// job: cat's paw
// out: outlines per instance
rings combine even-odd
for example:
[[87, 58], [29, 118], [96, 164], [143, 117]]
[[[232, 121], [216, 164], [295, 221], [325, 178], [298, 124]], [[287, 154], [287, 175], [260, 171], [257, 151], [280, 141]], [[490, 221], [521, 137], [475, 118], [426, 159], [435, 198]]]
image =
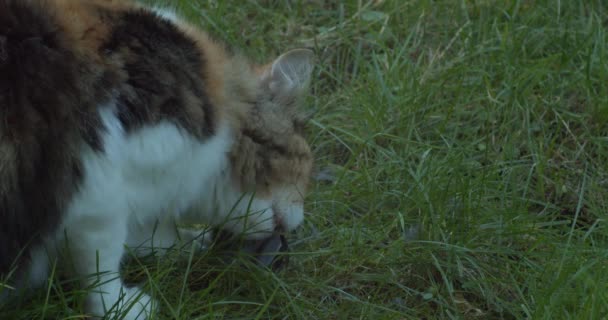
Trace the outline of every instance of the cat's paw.
[[200, 230], [194, 229], [179, 228], [178, 231], [180, 242], [184, 249], [191, 249], [195, 252], [201, 252], [207, 249], [212, 243], [214, 238], [213, 235], [213, 231], [208, 228]]
[[125, 297], [126, 298], [121, 311], [123, 320], [138, 320], [151, 319], [152, 315], [156, 308], [155, 304], [151, 297], [147, 294], [143, 293], [137, 288], [127, 288]]
[[151, 318], [156, 308], [154, 301], [150, 296], [144, 293], [138, 287], [129, 288], [122, 287], [119, 292], [107, 292], [104, 294], [94, 293], [89, 296], [89, 300], [87, 306], [88, 312], [96, 319], [102, 318], [106, 319], [137, 320], [147, 320]]

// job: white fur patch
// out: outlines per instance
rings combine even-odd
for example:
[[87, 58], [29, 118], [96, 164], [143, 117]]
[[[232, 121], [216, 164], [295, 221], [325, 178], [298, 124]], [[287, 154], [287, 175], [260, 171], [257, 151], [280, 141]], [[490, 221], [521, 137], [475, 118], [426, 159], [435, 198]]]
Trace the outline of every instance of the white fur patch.
[[274, 207], [276, 210], [277, 219], [284, 229], [291, 231], [298, 227], [302, 222], [304, 218], [303, 201], [303, 196], [297, 188], [293, 187], [284, 187], [273, 192], [273, 199]]
[[[169, 122], [165, 122], [145, 127], [127, 135], [115, 114], [117, 108], [113, 103], [100, 107], [100, 116], [106, 129], [102, 137], [104, 152], [97, 152], [87, 147], [82, 151], [83, 180], [77, 193], [69, 204], [62, 226], [56, 235], [57, 247], [66, 247], [79, 276], [95, 275], [88, 278], [87, 285], [97, 284], [97, 288], [87, 297], [87, 310], [95, 315], [114, 314], [113, 306], [127, 306], [131, 303], [135, 303], [124, 319], [146, 319], [154, 310], [154, 300], [136, 288], [126, 288], [119, 276], [120, 263], [125, 251], [124, 245], [146, 252], [151, 248], [166, 248], [176, 243], [179, 237], [176, 227], [178, 223], [202, 223], [224, 227], [236, 233], [244, 232], [249, 238], [263, 238], [274, 230], [276, 218], [273, 208], [274, 199], [262, 199], [240, 194], [235, 188], [229, 172], [228, 152], [232, 143], [231, 131], [227, 125], [220, 125], [215, 135], [201, 143], [184, 130]], [[282, 214], [288, 225], [292, 226], [300, 223], [301, 209], [288, 206]]]
[[167, 8], [157, 7], [155, 7], [151, 10], [163, 18], [169, 21], [174, 23], [178, 23], [180, 20], [175, 10]]
[[57, 235], [58, 240], [67, 235], [67, 247], [75, 265], [76, 272], [83, 276], [102, 272], [106, 272], [89, 279], [89, 284], [99, 282], [98, 293], [90, 293], [87, 302], [87, 309], [95, 315], [102, 315], [118, 302], [139, 298], [141, 303], [135, 304], [125, 319], [144, 319], [154, 310], [148, 296], [133, 288], [125, 289], [119, 276], [120, 262], [123, 256], [125, 243], [134, 245], [151, 238], [157, 220], [161, 217], [162, 245], [169, 245], [177, 239], [169, 227], [174, 227], [176, 216], [205, 194], [213, 192], [213, 186], [209, 182], [216, 173], [222, 171], [227, 163], [226, 155], [231, 143], [229, 127], [221, 125], [216, 134], [202, 143], [173, 124], [166, 122], [143, 128], [127, 136], [115, 114], [115, 105], [109, 104], [100, 109], [101, 118], [106, 129], [103, 139], [104, 153], [98, 153], [86, 147], [82, 154], [84, 178], [78, 192], [69, 204], [63, 224]]

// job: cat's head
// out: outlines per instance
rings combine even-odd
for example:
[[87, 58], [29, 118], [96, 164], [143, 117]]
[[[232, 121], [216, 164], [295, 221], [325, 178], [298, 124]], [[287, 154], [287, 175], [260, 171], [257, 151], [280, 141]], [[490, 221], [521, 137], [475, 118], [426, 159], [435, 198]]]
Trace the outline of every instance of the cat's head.
[[297, 49], [281, 55], [270, 64], [257, 68], [256, 76], [258, 80], [255, 100], [242, 126], [239, 137], [231, 155], [233, 177], [241, 187], [242, 191], [255, 192], [255, 198], [267, 201], [271, 204], [273, 213], [273, 227], [285, 231], [291, 231], [302, 223], [304, 216], [303, 201], [308, 190], [313, 164], [313, 155], [310, 147], [305, 138], [305, 129], [308, 116], [303, 105], [309, 92], [309, 84], [313, 67], [313, 54], [311, 50]]

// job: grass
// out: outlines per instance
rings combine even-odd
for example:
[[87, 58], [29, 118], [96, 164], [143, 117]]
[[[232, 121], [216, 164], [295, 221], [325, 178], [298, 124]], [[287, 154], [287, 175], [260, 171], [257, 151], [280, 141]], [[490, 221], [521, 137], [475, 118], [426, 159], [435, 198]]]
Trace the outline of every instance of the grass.
[[[134, 279], [147, 280], [147, 289], [161, 301], [159, 319], [286, 319], [599, 319], [608, 317], [608, 231], [606, 223], [608, 201], [608, 9], [603, 1], [493, 1], [369, 0], [329, 1], [181, 1], [172, 1], [185, 16], [258, 61], [296, 47], [314, 47], [319, 59], [308, 107], [316, 112], [308, 130], [320, 173], [307, 203], [307, 221], [291, 238], [292, 255], [288, 267], [276, 274], [251, 265], [220, 263], [213, 250], [201, 255], [153, 260], [128, 269]], [[57, 282], [47, 290], [0, 318], [77, 318], [82, 293]]]

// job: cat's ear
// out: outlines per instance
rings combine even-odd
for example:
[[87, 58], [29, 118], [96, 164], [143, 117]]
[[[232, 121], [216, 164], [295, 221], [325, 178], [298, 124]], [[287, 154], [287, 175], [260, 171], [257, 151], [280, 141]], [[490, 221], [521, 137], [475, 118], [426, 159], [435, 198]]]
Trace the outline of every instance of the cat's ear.
[[269, 66], [263, 76], [263, 80], [271, 94], [275, 97], [283, 99], [292, 99], [296, 98], [307, 90], [309, 85], [313, 68], [314, 54], [311, 50], [305, 49], [295, 49], [281, 55]]

